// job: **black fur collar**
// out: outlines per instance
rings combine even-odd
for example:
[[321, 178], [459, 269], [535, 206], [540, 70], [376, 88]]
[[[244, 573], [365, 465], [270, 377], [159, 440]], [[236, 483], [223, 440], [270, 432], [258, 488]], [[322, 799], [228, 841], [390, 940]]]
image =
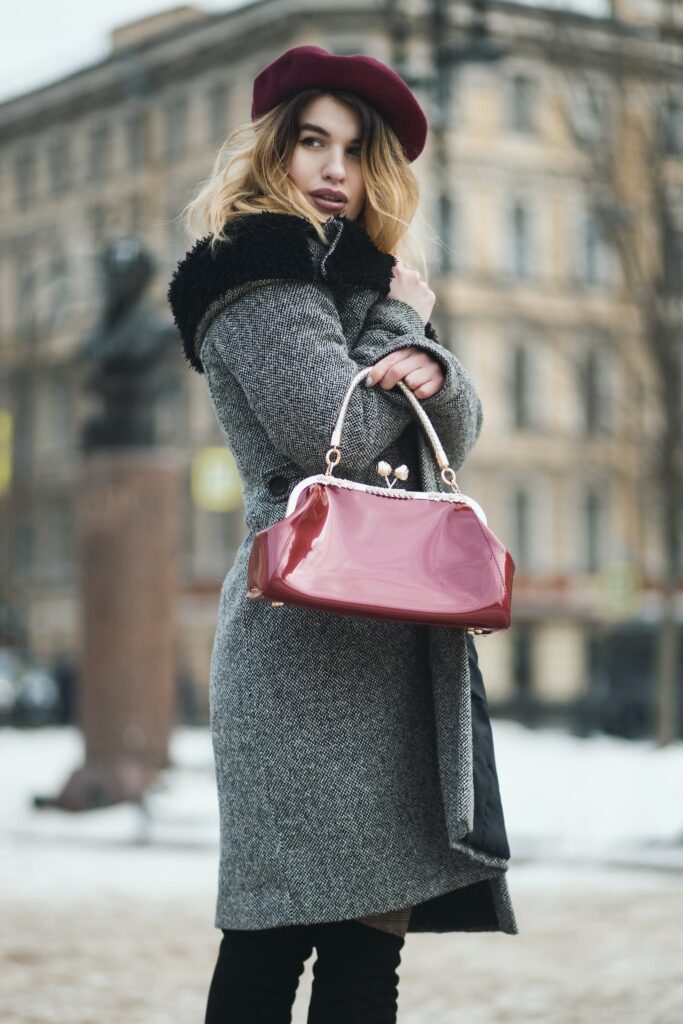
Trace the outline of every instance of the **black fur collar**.
[[319, 272], [307, 241], [308, 237], [316, 237], [314, 229], [306, 219], [300, 216], [263, 211], [247, 215], [231, 222], [228, 231], [231, 243], [217, 246], [215, 255], [211, 257], [208, 246], [210, 236], [199, 239], [178, 264], [168, 288], [168, 302], [182, 339], [185, 358], [197, 372], [204, 373], [197, 352], [211, 317], [206, 314], [227, 290], [248, 281], [279, 278], [304, 281], [320, 280], [320, 273], [333, 290], [342, 291], [359, 287], [375, 289], [384, 297], [389, 293], [395, 257], [380, 251], [360, 224], [339, 214], [329, 218], [323, 226], [331, 243]]

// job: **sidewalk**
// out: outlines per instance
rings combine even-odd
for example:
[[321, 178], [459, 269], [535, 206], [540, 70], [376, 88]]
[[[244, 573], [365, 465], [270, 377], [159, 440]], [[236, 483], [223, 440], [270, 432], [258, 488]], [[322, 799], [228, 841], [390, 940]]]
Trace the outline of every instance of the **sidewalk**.
[[[680, 965], [681, 882], [672, 875], [526, 865], [510, 868], [510, 886], [521, 932], [515, 936], [486, 933], [408, 935], [400, 967], [399, 1024], [612, 1024], [679, 1024], [683, 1017], [683, 982]], [[167, 893], [161, 897], [152, 872], [143, 867], [148, 850], [120, 862], [118, 853], [102, 862], [101, 886], [91, 865], [88, 894], [46, 900], [3, 897], [3, 926], [0, 936], [3, 1024], [201, 1024], [220, 936], [212, 927], [213, 859], [198, 851], [172, 854], [163, 872]], [[292, 1024], [305, 1024], [312, 960], [305, 965]], [[66, 847], [50, 874], [58, 886], [69, 851]], [[135, 891], [121, 896], [124, 885]]]
[[[471, 933], [408, 935], [400, 975], [399, 1024], [614, 1024], [678, 1024], [683, 1018], [683, 973], [679, 965], [683, 874], [680, 838], [683, 812], [683, 743], [664, 751], [601, 737], [582, 741], [548, 729], [535, 733], [511, 723], [493, 721], [494, 742], [512, 854], [509, 883], [521, 934]], [[218, 828], [211, 746], [207, 730], [180, 729], [173, 738], [173, 764], [142, 809], [123, 806], [76, 815], [31, 807], [32, 795], [53, 795], [81, 757], [81, 739], [75, 729], [0, 732], [0, 896], [3, 908], [0, 954], [3, 966], [2, 1024], [200, 1024], [221, 933], [213, 928]], [[312, 971], [309, 960], [302, 979], [292, 1024], [304, 1024]], [[614, 865], [631, 857], [638, 871]], [[561, 807], [552, 798], [557, 791], [564, 795]]]

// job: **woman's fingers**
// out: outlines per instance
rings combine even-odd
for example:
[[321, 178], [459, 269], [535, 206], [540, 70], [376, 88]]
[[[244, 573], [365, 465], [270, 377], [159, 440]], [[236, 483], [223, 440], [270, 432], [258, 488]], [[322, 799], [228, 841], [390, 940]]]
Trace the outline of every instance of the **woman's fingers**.
[[385, 389], [393, 388], [400, 379], [420, 398], [426, 398], [437, 392], [443, 384], [444, 378], [440, 364], [424, 352], [414, 347], [407, 347], [392, 352], [376, 363], [372, 369], [371, 375], [373, 384], [378, 384]]
[[400, 378], [406, 373], [420, 365], [422, 361], [419, 351], [415, 347], [411, 346], [395, 350], [379, 360], [372, 369], [371, 375], [373, 384], [380, 384], [385, 388], [393, 387]]
[[438, 391], [443, 385], [445, 379], [439, 365], [432, 361], [431, 364], [418, 370], [414, 370], [403, 378], [403, 383], [409, 387], [417, 398], [422, 399], [430, 397]]

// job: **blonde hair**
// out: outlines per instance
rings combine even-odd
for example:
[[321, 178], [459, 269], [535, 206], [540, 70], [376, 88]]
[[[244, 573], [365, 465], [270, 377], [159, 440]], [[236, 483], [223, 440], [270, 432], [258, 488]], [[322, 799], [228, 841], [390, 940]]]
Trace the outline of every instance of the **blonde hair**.
[[303, 89], [251, 122], [240, 124], [227, 137], [217, 152], [210, 174], [201, 184], [196, 194], [179, 214], [189, 235], [195, 238], [208, 233], [211, 237], [211, 249], [228, 240], [226, 228], [230, 221], [244, 214], [264, 211], [300, 215], [311, 223], [323, 244], [330, 244], [321, 224], [299, 190], [289, 177], [286, 168], [299, 136], [299, 113], [313, 97], [331, 95], [357, 112], [361, 123], [361, 164], [366, 193], [364, 208], [358, 219], [379, 251], [403, 256], [399, 249], [414, 242], [419, 250], [426, 280], [427, 270], [423, 249], [410, 233], [410, 223], [418, 208], [420, 188], [394, 130], [375, 108], [359, 96], [346, 90], [315, 88]]

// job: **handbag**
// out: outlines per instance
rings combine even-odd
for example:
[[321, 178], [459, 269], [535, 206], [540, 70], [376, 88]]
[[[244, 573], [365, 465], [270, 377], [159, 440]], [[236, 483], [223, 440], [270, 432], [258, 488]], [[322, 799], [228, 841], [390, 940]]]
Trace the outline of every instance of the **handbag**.
[[298, 481], [289, 496], [284, 517], [277, 523], [255, 534], [248, 562], [246, 597], [251, 600], [269, 599], [274, 607], [290, 604], [326, 611], [386, 620], [460, 628], [472, 634], [487, 634], [508, 628], [511, 622], [511, 594], [515, 563], [504, 545], [489, 528], [484, 511], [476, 501], [462, 493], [434, 426], [410, 388], [401, 381], [397, 383], [410, 402], [426, 432], [447, 491], [409, 491], [397, 486], [397, 480], [406, 481], [409, 468], [380, 461], [376, 470], [385, 483], [375, 486], [332, 475], [340, 461], [343, 421], [354, 389], [373, 368], [369, 366], [355, 375], [345, 395], [325, 458], [327, 470]]

